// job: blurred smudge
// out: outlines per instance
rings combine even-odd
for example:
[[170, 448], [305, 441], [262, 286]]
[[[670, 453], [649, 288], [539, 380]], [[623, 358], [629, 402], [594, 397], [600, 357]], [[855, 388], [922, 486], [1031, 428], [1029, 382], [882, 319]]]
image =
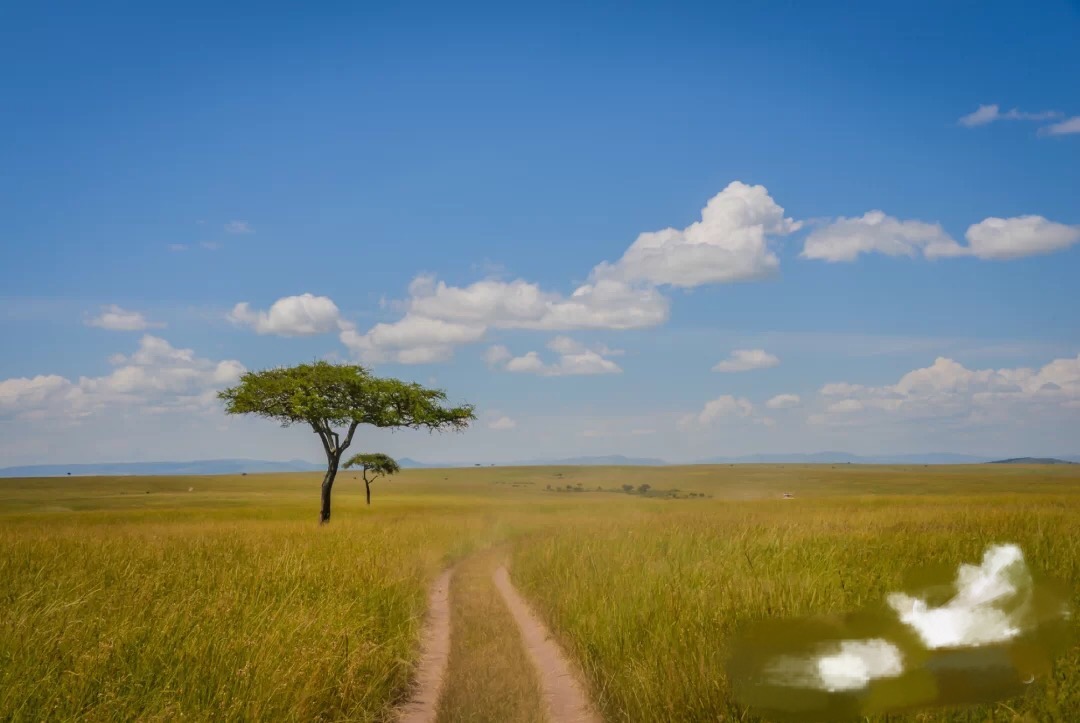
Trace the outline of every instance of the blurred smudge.
[[883, 609], [862, 611], [837, 618], [811, 618], [765, 621], [745, 630], [734, 644], [727, 672], [736, 700], [760, 714], [779, 720], [802, 721], [840, 720], [872, 714], [907, 712], [936, 706], [981, 704], [1022, 694], [1032, 682], [1051, 673], [1054, 659], [1069, 647], [1069, 609], [1064, 588], [1049, 581], [1035, 581], [1018, 546], [1007, 544], [988, 547], [979, 565], [962, 564], [955, 572], [938, 567], [909, 572], [904, 590], [888, 595]]

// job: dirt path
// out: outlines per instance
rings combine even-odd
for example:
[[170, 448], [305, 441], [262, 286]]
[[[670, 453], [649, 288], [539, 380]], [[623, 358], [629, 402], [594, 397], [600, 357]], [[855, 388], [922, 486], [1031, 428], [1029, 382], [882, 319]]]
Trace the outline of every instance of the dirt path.
[[447, 570], [441, 574], [432, 587], [429, 595], [427, 616], [421, 638], [421, 656], [413, 693], [410, 699], [401, 709], [398, 719], [401, 723], [435, 723], [439, 699], [445, 678], [450, 649], [450, 616], [449, 593], [452, 570]]
[[602, 719], [596, 712], [589, 700], [585, 688], [575, 674], [562, 650], [552, 638], [543, 624], [514, 587], [504, 566], [500, 566], [493, 574], [493, 582], [505, 601], [520, 630], [527, 652], [537, 671], [543, 690], [550, 723], [602, 723]]

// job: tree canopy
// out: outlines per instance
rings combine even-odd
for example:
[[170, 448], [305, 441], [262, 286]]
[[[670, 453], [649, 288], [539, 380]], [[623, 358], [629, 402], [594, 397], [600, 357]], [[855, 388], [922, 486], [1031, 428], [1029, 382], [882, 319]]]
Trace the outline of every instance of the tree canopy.
[[342, 465], [347, 469], [359, 466], [365, 485], [367, 504], [371, 502], [370, 484], [379, 477], [393, 475], [400, 471], [399, 465], [393, 458], [381, 453], [361, 453], [354, 456]]
[[308, 424], [319, 437], [327, 458], [328, 469], [323, 481], [323, 503], [320, 521], [328, 522], [330, 514], [330, 493], [342, 454], [350, 445], [357, 427], [365, 424], [380, 428], [401, 428], [438, 430], [464, 430], [475, 417], [473, 405], [448, 406], [445, 392], [402, 380], [376, 377], [361, 365], [318, 362], [245, 373], [236, 386], [221, 391], [218, 396], [225, 404], [225, 411], [230, 414], [251, 414], [276, 421], [282, 425]]

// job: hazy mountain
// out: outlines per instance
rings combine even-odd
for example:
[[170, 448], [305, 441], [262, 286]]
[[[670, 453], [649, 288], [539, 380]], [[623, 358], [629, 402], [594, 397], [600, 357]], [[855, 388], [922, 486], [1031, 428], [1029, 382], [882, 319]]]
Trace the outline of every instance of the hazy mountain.
[[991, 464], [1076, 464], [1077, 462], [1068, 459], [1052, 458], [1020, 457], [993, 461]]
[[587, 456], [557, 459], [540, 459], [514, 462], [504, 466], [661, 466], [670, 464], [662, 459], [654, 458], [637, 458], [620, 455], [610, 455], [606, 456]]
[[897, 455], [863, 456], [840, 452], [821, 452], [800, 454], [761, 454], [730, 457], [717, 457], [700, 460], [698, 464], [780, 463], [785, 464], [973, 464], [990, 462], [993, 458], [947, 453], [936, 453]]
[[166, 475], [202, 475], [309, 471], [325, 469], [325, 465], [320, 465], [301, 460], [293, 460], [284, 462], [238, 459], [220, 459], [216, 460], [199, 460], [180, 462], [137, 462], [119, 463], [31, 465], [0, 468], [0, 477], [87, 476]]
[[[276, 461], [237, 459], [219, 459], [178, 462], [149, 462], [29, 465], [0, 468], [0, 477], [112, 476], [141, 475], [201, 475], [323, 471], [326, 465], [302, 460]], [[1068, 456], [1039, 458], [1025, 457], [1000, 460], [984, 457], [946, 453], [875, 456], [861, 456], [840, 452], [821, 452], [801, 454], [761, 454], [726, 457], [716, 457], [699, 460], [694, 464], [741, 464], [760, 463], [783, 464], [969, 464], [987, 463], [1008, 464], [1080, 464], [1080, 456]], [[619, 455], [524, 460], [502, 464], [496, 466], [662, 466], [670, 463], [658, 458], [642, 458]], [[426, 463], [406, 457], [398, 459], [400, 467], [416, 469], [490, 467], [490, 463]]]

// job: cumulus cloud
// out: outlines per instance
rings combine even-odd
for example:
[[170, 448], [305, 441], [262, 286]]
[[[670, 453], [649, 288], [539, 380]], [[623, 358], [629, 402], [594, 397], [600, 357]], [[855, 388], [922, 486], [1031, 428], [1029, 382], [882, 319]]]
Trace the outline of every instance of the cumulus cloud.
[[[671, 304], [659, 288], [664, 285], [686, 287], [759, 278], [776, 270], [779, 261], [768, 245], [770, 237], [792, 233], [801, 224], [788, 218], [763, 187], [733, 182], [708, 202], [700, 220], [681, 230], [669, 229], [641, 234], [617, 262], [596, 265], [586, 280], [567, 295], [525, 280], [485, 279], [463, 287], [449, 285], [430, 275], [420, 275], [410, 284], [408, 299], [389, 305], [405, 313], [400, 321], [381, 324], [363, 334], [352, 328], [342, 329], [342, 341], [363, 359], [414, 363], [448, 359], [456, 345], [480, 341], [488, 328], [555, 331], [644, 329], [666, 323]], [[565, 355], [557, 365], [546, 365], [535, 352], [506, 365], [508, 369], [538, 373], [609, 373], [619, 370], [602, 350]], [[398, 326], [418, 328], [425, 324], [433, 338], [417, 338], [414, 348], [385, 344]], [[446, 340], [457, 333], [461, 341]]]
[[815, 230], [806, 238], [801, 256], [805, 258], [825, 260], [831, 262], [852, 261], [861, 253], [879, 253], [891, 256], [914, 256], [920, 252], [928, 256], [945, 255], [956, 246], [956, 242], [939, 225], [913, 220], [902, 221], [879, 210], [873, 210], [860, 217], [850, 218], [841, 217], [825, 226]]
[[937, 248], [937, 255], [944, 256], [971, 255], [981, 259], [1005, 260], [1052, 253], [1066, 249], [1080, 241], [1080, 225], [1073, 226], [1050, 221], [1041, 216], [1029, 215], [1009, 218], [991, 217], [969, 227], [966, 233], [967, 246], [953, 245], [944, 245]]
[[965, 235], [968, 245], [962, 245], [948, 235], [940, 225], [911, 220], [903, 221], [879, 211], [872, 211], [857, 218], [840, 218], [811, 233], [804, 242], [802, 257], [833, 262], [852, 262], [860, 253], [878, 253], [891, 256], [915, 256], [920, 253], [927, 258], [973, 256], [982, 259], [1009, 259], [1060, 251], [1080, 241], [1080, 227], [1056, 223], [1036, 215], [1002, 218], [990, 217], [969, 227]]
[[57, 375], [41, 375], [31, 378], [14, 378], [0, 381], [0, 416], [27, 419], [61, 418], [70, 420], [110, 413], [118, 409], [135, 409], [149, 414], [176, 411], [204, 411], [217, 408], [216, 390], [234, 382], [247, 370], [236, 360], [214, 361], [197, 357], [192, 350], [172, 347], [165, 339], [145, 334], [132, 355], [114, 355], [110, 360], [113, 370], [105, 376], [70, 379]]
[[568, 297], [544, 291], [537, 285], [520, 279], [510, 282], [484, 280], [465, 287], [452, 287], [430, 276], [419, 276], [409, 286], [410, 298], [402, 304], [406, 315], [398, 321], [378, 324], [363, 335], [350, 326], [341, 333], [341, 341], [361, 358], [369, 362], [394, 361], [401, 363], [425, 363], [450, 359], [456, 346], [482, 341], [488, 329], [560, 330], [603, 329], [623, 330], [650, 327], [663, 323], [668, 317], [669, 301], [655, 289], [631, 286], [622, 282], [606, 280], [580, 286]]
[[429, 276], [420, 276], [409, 287], [411, 297], [406, 304], [407, 312], [417, 316], [459, 323], [482, 325], [502, 329], [566, 330], [583, 329], [631, 329], [655, 326], [666, 321], [670, 303], [657, 290], [610, 280], [581, 285], [568, 297], [542, 290], [539, 285], [519, 279], [511, 282], [484, 280], [465, 287], [452, 287]]
[[820, 391], [825, 406], [823, 414], [815, 415], [814, 423], [854, 421], [863, 422], [876, 418], [902, 420], [936, 420], [959, 424], [1011, 424], [1030, 415], [1050, 415], [1056, 412], [1074, 416], [1080, 408], [1080, 355], [1074, 358], [1056, 359], [1038, 369], [1014, 368], [971, 370], [952, 359], [939, 356], [931, 366], [908, 372], [894, 384], [875, 386], [841, 383], [825, 384]]
[[751, 417], [754, 412], [754, 406], [748, 399], [740, 398], [730, 395], [724, 395], [705, 403], [700, 413], [684, 416], [680, 422], [680, 426], [684, 428], [697, 425], [704, 426], [709, 425], [718, 421]]
[[773, 200], [764, 186], [746, 184], [735, 181], [707, 202], [700, 220], [683, 229], [670, 228], [640, 234], [618, 262], [598, 264], [593, 273], [596, 278], [689, 288], [705, 284], [752, 280], [773, 274], [779, 266], [778, 258], [769, 247], [769, 237], [788, 234], [800, 228], [802, 224], [784, 216], [784, 209]]
[[733, 351], [729, 357], [715, 365], [712, 370], [718, 372], [739, 372], [778, 366], [780, 362], [779, 358], [761, 349], [741, 349]]
[[960, 118], [958, 122], [961, 126], [972, 127], [986, 125], [999, 120], [1017, 120], [1040, 121], [1062, 117], [1062, 113], [1057, 111], [1027, 112], [1021, 111], [1015, 108], [1002, 113], [999, 105], [995, 104], [981, 105], [974, 111]]
[[548, 343], [548, 348], [558, 354], [558, 360], [552, 363], [546, 363], [535, 350], [514, 358], [505, 347], [493, 347], [488, 350], [489, 364], [509, 372], [553, 376], [591, 375], [621, 373], [622, 369], [606, 356], [620, 353], [619, 350], [612, 350], [605, 347], [590, 348], [568, 337], [558, 336]]
[[109, 305], [104, 307], [98, 316], [86, 320], [86, 325], [114, 331], [142, 331], [147, 329], [164, 327], [165, 323], [149, 322], [142, 313], [126, 310], [117, 305]]
[[360, 334], [351, 326], [344, 327], [339, 338], [354, 354], [367, 363], [391, 361], [404, 364], [419, 364], [440, 362], [450, 359], [456, 346], [477, 342], [483, 339], [486, 329], [484, 325], [455, 323], [412, 314], [408, 314], [398, 322], [377, 324], [364, 334]]
[[303, 336], [327, 333], [342, 328], [342, 320], [338, 307], [329, 297], [304, 294], [279, 298], [267, 311], [253, 310], [247, 302], [238, 303], [226, 317], [235, 324], [250, 327], [259, 334], [271, 334], [283, 336]]
[[1046, 135], [1067, 135], [1080, 133], [1080, 116], [1075, 116], [1048, 126], [1041, 131]]
[[800, 396], [793, 394], [779, 394], [769, 399], [766, 403], [766, 407], [770, 409], [781, 409], [798, 406], [801, 402]]

